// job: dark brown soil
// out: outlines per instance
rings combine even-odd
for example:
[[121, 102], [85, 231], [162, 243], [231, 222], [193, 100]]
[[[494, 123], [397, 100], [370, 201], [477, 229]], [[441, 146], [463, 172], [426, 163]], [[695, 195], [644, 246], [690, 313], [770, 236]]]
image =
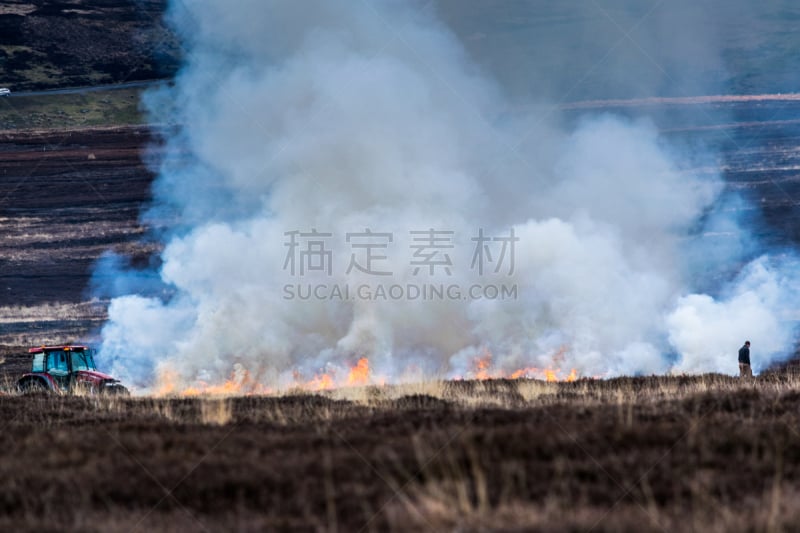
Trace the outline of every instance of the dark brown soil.
[[142, 162], [142, 150], [151, 137], [145, 128], [111, 128], [86, 131], [0, 134], [0, 216], [3, 232], [0, 245], [0, 306], [29, 305], [44, 302], [79, 302], [83, 300], [92, 263], [107, 249], [128, 247], [143, 236], [138, 221], [139, 209], [148, 199], [152, 174]]
[[30, 371], [31, 366], [32, 356], [28, 354], [28, 348], [11, 346], [0, 345], [0, 383], [11, 384], [15, 384], [17, 379], [24, 373]]
[[142, 161], [143, 151], [152, 139], [147, 128], [128, 127], [84, 130], [0, 133], [0, 309], [7, 320], [0, 324], [0, 343], [25, 344], [32, 342], [76, 340], [98, 325], [104, 317], [106, 307], [101, 303], [90, 303], [89, 282], [94, 264], [103, 253], [114, 250], [125, 255], [133, 262], [148, 262], [157, 245], [142, 242], [144, 231], [138, 220], [140, 209], [149, 199], [153, 175]]

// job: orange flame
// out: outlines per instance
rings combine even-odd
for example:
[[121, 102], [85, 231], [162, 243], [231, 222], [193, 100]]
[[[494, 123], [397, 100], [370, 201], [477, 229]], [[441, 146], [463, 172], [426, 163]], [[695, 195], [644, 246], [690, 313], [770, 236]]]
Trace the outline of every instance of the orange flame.
[[305, 384], [305, 388], [312, 390], [329, 390], [334, 388], [334, 381], [332, 375], [325, 373], [321, 375], [316, 375], [312, 380]]
[[[164, 368], [160, 370], [156, 387], [156, 394], [161, 395], [177, 394], [188, 397], [204, 395], [271, 394], [273, 390], [258, 382], [242, 365], [237, 363], [227, 380], [219, 385], [213, 385], [199, 380], [184, 388], [179, 387], [180, 377], [176, 371], [170, 368]], [[306, 380], [297, 369], [293, 373], [293, 380], [297, 388], [313, 391], [324, 391], [331, 390], [339, 386], [362, 386], [373, 383], [383, 387], [386, 383], [386, 376], [374, 376], [367, 357], [361, 357], [348, 371], [346, 380], [337, 377], [336, 368], [315, 374], [313, 379]], [[492, 353], [485, 349], [480, 356], [473, 359], [472, 368], [466, 379], [484, 380], [502, 378], [515, 380], [524, 378], [543, 379], [549, 382], [565, 381], [574, 383], [578, 378], [578, 372], [574, 368], [564, 377], [559, 367], [543, 369], [532, 367], [521, 368], [510, 373], [492, 369]], [[554, 356], [554, 364], [562, 363], [567, 349], [562, 348]], [[338, 374], [343, 377], [344, 372]]]
[[524, 377], [531, 377], [540, 379], [544, 378], [547, 382], [555, 382], [559, 381], [572, 382], [576, 381], [578, 378], [577, 370], [573, 368], [566, 377], [560, 379], [561, 371], [561, 364], [564, 362], [569, 351], [569, 347], [563, 344], [552, 356], [552, 360], [553, 368], [546, 368], [541, 370], [533, 367], [525, 368], [516, 371], [510, 374], [510, 379], [518, 379]]
[[514, 380], [526, 377], [533, 376], [539, 373], [538, 369], [534, 367], [523, 368], [512, 372], [509, 376], [510, 379]]
[[363, 357], [358, 360], [356, 365], [350, 369], [347, 379], [347, 385], [353, 386], [354, 385], [365, 385], [369, 382], [370, 373], [369, 362], [367, 358]]
[[483, 380], [498, 378], [504, 378], [514, 380], [524, 378], [543, 379], [549, 382], [554, 382], [561, 381], [572, 382], [577, 380], [578, 376], [576, 369], [572, 369], [566, 377], [561, 377], [560, 363], [563, 363], [568, 352], [568, 346], [562, 346], [552, 356], [554, 368], [550, 368], [542, 369], [534, 367], [526, 367], [507, 373], [501, 370], [491, 370], [492, 354], [488, 349], [484, 349], [482, 355], [473, 359], [471, 371], [472, 379]]
[[482, 357], [475, 358], [473, 361], [473, 372], [475, 379], [482, 380], [486, 380], [491, 378], [489, 371], [491, 366], [492, 354], [487, 350], [485, 350]]
[[561, 373], [560, 369], [540, 369], [533, 367], [527, 367], [515, 371], [507, 375], [507, 378], [513, 380], [525, 378], [543, 379], [549, 382], [559, 382], [557, 381], [573, 382], [578, 379], [577, 369], [572, 369], [566, 377], [562, 378], [558, 377]]
[[191, 386], [180, 389], [178, 385], [180, 379], [178, 373], [171, 369], [162, 369], [157, 377], [156, 395], [168, 395], [177, 394], [187, 397], [203, 395], [241, 395], [268, 394], [272, 392], [269, 388], [255, 381], [247, 370], [240, 364], [235, 364], [229, 378], [222, 385], [212, 385], [204, 381], [198, 380]]
[[176, 391], [177, 387], [178, 376], [176, 372], [168, 368], [160, 369], [157, 376], [156, 385], [156, 395], [168, 395], [172, 394]]

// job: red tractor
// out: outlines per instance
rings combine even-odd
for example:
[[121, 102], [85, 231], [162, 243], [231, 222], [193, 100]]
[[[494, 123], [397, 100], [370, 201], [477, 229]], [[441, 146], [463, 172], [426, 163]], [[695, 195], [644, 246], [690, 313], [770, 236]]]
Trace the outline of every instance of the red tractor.
[[74, 345], [46, 346], [32, 348], [28, 351], [33, 355], [31, 371], [23, 375], [18, 381], [18, 389], [22, 392], [52, 392], [66, 394], [81, 392], [91, 394], [116, 394], [129, 395], [128, 390], [119, 381], [108, 375], [97, 371], [94, 360], [94, 352], [86, 346]]

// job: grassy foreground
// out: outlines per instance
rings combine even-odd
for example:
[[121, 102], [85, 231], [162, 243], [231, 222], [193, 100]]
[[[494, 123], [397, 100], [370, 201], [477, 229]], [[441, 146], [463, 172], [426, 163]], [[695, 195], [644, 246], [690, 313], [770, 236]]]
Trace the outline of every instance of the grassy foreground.
[[800, 472], [800, 378], [779, 375], [744, 382], [724, 376], [658, 377], [556, 383], [525, 381], [445, 382], [275, 397], [103, 399], [94, 397], [0, 396], [0, 529], [30, 530], [42, 527], [86, 531], [214, 531], [218, 530], [377, 531], [493, 530], [584, 531], [780, 531], [800, 522], [797, 485]]

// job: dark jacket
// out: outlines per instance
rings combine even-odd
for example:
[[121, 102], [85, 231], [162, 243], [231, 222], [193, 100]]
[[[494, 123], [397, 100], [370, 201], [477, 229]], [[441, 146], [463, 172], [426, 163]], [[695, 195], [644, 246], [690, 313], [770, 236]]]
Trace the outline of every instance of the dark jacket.
[[739, 363], [742, 363], [750, 365], [750, 351], [749, 347], [745, 345], [739, 350], [738, 355], [738, 359]]

